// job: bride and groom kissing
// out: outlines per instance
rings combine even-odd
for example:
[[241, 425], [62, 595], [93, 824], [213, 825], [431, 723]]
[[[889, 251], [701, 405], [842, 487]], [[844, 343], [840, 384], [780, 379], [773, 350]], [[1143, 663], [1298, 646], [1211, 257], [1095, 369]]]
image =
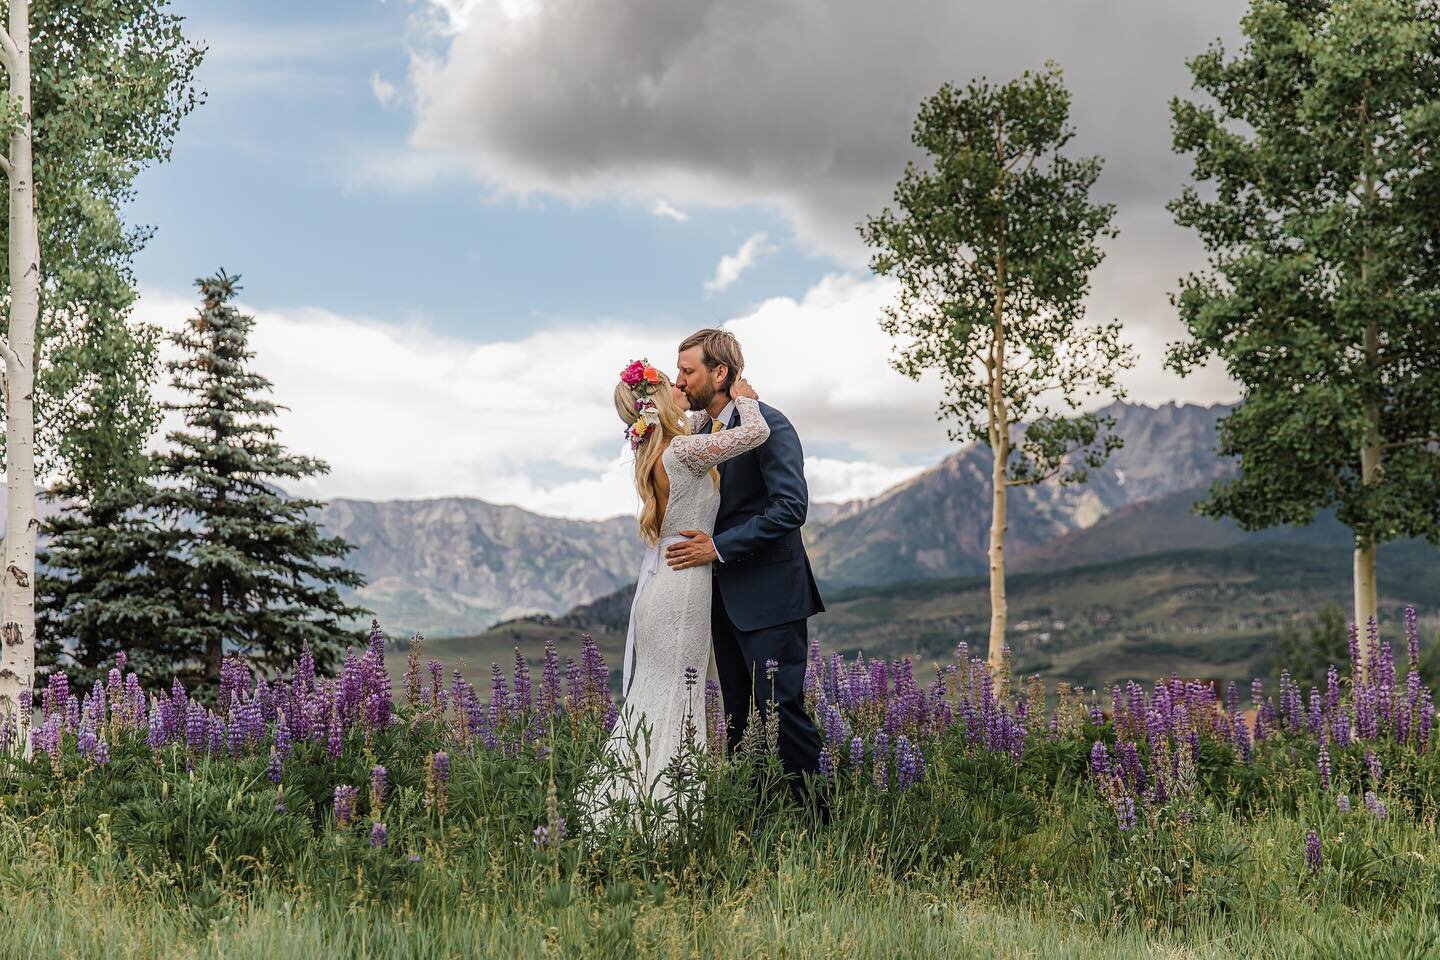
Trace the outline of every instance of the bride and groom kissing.
[[[724, 705], [728, 748], [734, 752], [752, 721], [778, 726], [778, 754], [791, 785], [802, 799], [804, 777], [818, 770], [822, 740], [804, 705], [808, 617], [824, 609], [800, 535], [809, 505], [802, 447], [794, 428], [781, 412], [763, 402], [742, 376], [744, 363], [739, 342], [728, 331], [705, 328], [680, 343], [674, 380], [644, 360], [633, 361], [621, 374], [613, 397], [634, 454], [640, 534], [648, 546], [632, 605], [622, 673], [623, 706], [606, 749], [627, 777], [604, 777], [592, 796], [593, 813], [600, 815], [619, 797], [668, 799], [672, 788], [660, 776], [686, 742], [694, 752], [707, 749], [703, 723], [696, 723], [695, 682], [707, 674], [712, 655]], [[814, 796], [824, 814], [823, 791]]]

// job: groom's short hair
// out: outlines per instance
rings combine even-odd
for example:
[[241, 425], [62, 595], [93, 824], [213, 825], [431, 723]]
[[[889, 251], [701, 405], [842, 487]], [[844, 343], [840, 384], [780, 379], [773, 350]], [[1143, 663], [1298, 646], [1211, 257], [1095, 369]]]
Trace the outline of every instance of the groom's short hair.
[[706, 368], [712, 370], [718, 365], [723, 364], [728, 368], [728, 375], [723, 387], [727, 392], [742, 374], [744, 366], [743, 356], [737, 338], [729, 332], [719, 328], [707, 328], [698, 331], [686, 338], [678, 347], [679, 353], [695, 347], [701, 348], [702, 361]]

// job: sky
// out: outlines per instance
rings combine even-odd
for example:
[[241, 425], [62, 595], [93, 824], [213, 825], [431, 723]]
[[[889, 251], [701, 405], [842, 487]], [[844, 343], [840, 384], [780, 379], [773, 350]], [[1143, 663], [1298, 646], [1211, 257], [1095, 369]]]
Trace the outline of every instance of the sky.
[[641, 355], [673, 373], [675, 344], [698, 327], [725, 326], [740, 338], [753, 386], [797, 425], [815, 501], [872, 496], [934, 464], [956, 446], [934, 414], [942, 392], [933, 378], [912, 382], [889, 367], [893, 345], [878, 323], [895, 287], [873, 273], [855, 225], [884, 207], [913, 150], [908, 138], [918, 104], [945, 82], [1002, 81], [1057, 60], [1073, 93], [1071, 154], [1106, 158], [1095, 199], [1117, 204], [1116, 227], [1087, 304], [1092, 321], [1121, 320], [1141, 360], [1122, 380], [1132, 401], [1230, 402], [1238, 393], [1218, 370], [1181, 379], [1163, 368], [1164, 345], [1181, 334], [1167, 295], [1183, 274], [1204, 266], [1203, 252], [1164, 209], [1185, 183], [1189, 163], [1169, 150], [1168, 100], [1189, 90], [1185, 59], [1237, 34], [1240, 0], [1187, 4], [1149, 0], [907, 0], [893, 5], [851, 0], [361, 0], [175, 0], [190, 37], [208, 48], [198, 79], [207, 99], [182, 125], [171, 160], [142, 172], [128, 218], [156, 229], [136, 263], [142, 317], [173, 328], [195, 309], [194, 280], [222, 269], [242, 277], [241, 307], [255, 315], [255, 369], [274, 382], [286, 444], [332, 467], [297, 493], [377, 499], [468, 495], [559, 516], [598, 518], [634, 511], [633, 480], [610, 394], [620, 368]]

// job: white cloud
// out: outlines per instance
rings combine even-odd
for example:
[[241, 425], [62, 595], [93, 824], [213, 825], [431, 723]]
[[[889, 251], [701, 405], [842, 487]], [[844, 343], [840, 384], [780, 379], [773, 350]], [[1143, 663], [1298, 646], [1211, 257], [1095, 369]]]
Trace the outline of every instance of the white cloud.
[[905, 466], [890, 466], [869, 462], [840, 460], [822, 457], [806, 457], [805, 470], [811, 500], [818, 502], [841, 502], [872, 497], [878, 493], [905, 481], [922, 472], [926, 467], [921, 465]]
[[378, 72], [373, 72], [371, 78], [371, 90], [378, 104], [384, 109], [391, 109], [399, 103], [399, 91], [395, 85], [381, 77]]
[[[664, 364], [689, 328], [590, 323], [533, 333], [520, 340], [480, 343], [441, 335], [418, 324], [389, 323], [317, 309], [249, 310], [256, 315], [254, 370], [274, 381], [283, 440], [294, 451], [326, 459], [333, 471], [297, 493], [377, 499], [465, 495], [563, 516], [596, 518], [634, 512], [631, 459], [610, 400], [619, 370], [632, 357], [644, 355]], [[785, 412], [801, 435], [814, 500], [845, 500], [876, 495], [954, 450], [934, 416], [939, 393], [934, 379], [912, 382], [889, 367], [891, 343], [876, 322], [895, 291], [891, 280], [828, 275], [799, 298], [774, 298], [724, 325], [742, 341], [748, 377], [764, 399]], [[1153, 370], [1132, 384], [1132, 398], [1152, 403], [1174, 398], [1205, 399], [1213, 384], [1196, 385]], [[156, 293], [143, 296], [138, 315], [173, 330], [195, 311], [193, 298]]]
[[704, 288], [707, 293], [714, 293], [726, 290], [736, 282], [744, 271], [748, 269], [764, 256], [774, 252], [777, 248], [768, 242], [767, 236], [763, 231], [752, 235], [745, 240], [735, 254], [724, 255], [717, 265], [713, 277], [704, 283]]
[[[382, 179], [412, 185], [460, 175], [480, 183], [491, 198], [557, 197], [576, 203], [604, 200], [650, 206], [657, 195], [683, 209], [760, 206], [785, 218], [797, 247], [858, 271], [869, 260], [854, 225], [886, 205], [907, 160], [919, 157], [909, 135], [918, 104], [945, 82], [963, 84], [976, 76], [1002, 82], [1055, 56], [1073, 93], [1074, 155], [1098, 153], [1106, 159], [1096, 199], [1118, 204], [1119, 239], [1107, 242], [1108, 259], [1094, 276], [1095, 312], [1123, 320], [1146, 365], [1126, 380], [1138, 390], [1174, 381], [1159, 371], [1165, 342], [1181, 335], [1167, 296], [1180, 276], [1204, 262], [1190, 235], [1173, 224], [1163, 206], [1185, 183], [1190, 163], [1170, 149], [1168, 101], [1188, 93], [1191, 80], [1184, 63], [1217, 37], [1234, 38], [1245, 3], [1172, 4], [1124, 0], [1099, 5], [1038, 0], [982, 5], [933, 0], [885, 6], [858, 0], [692, 0], [428, 0], [448, 28], [411, 57], [416, 120], [407, 159], [384, 167]], [[1233, 396], [1220, 376], [1189, 381], [1178, 397], [1207, 382], [1210, 401]], [[707, 290], [730, 283], [718, 269]]]
[[689, 215], [673, 206], [664, 199], [659, 199], [651, 206], [650, 213], [655, 216], [669, 219], [679, 222], [685, 222], [689, 220]]

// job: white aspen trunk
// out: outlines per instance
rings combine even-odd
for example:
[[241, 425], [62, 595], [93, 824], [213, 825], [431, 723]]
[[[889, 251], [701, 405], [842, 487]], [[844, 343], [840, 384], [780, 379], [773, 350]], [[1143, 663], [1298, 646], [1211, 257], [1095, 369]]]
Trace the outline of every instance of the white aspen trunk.
[[[1357, 530], [1355, 538], [1353, 583], [1354, 591], [1354, 622], [1363, 632], [1372, 616], [1378, 622], [1378, 597], [1376, 544], [1371, 530]], [[1379, 482], [1381, 461], [1379, 411], [1375, 404], [1368, 404], [1366, 408], [1369, 431], [1365, 444], [1361, 449], [1361, 482], [1365, 487]], [[1364, 348], [1368, 357], [1375, 360], [1378, 353], [1378, 332], [1373, 323], [1366, 326], [1364, 337]], [[1368, 663], [1369, 645], [1361, 642], [1361, 659], [1367, 678], [1373, 666]]]
[[[9, 238], [10, 312], [5, 353], [6, 531], [4, 543], [4, 569], [0, 573], [0, 692], [0, 714], [14, 713], [23, 723], [30, 711], [19, 709], [23, 699], [28, 705], [34, 681], [35, 637], [34, 576], [37, 525], [34, 456], [34, 366], [40, 290], [39, 248], [34, 195], [31, 113], [29, 0], [11, 0], [9, 7], [9, 80], [11, 101], [18, 109], [19, 119], [9, 142]], [[28, 749], [28, 733], [22, 729], [19, 744]]]
[[996, 295], [994, 338], [994, 364], [990, 372], [990, 437], [993, 456], [992, 475], [992, 516], [988, 553], [991, 608], [992, 612], [988, 650], [988, 661], [993, 674], [1002, 666], [1008, 614], [1005, 586], [1004, 542], [1007, 525], [1007, 469], [1010, 446], [1008, 415], [1004, 392], [1005, 333], [1003, 318], [1004, 302], [1004, 264], [1002, 259], [997, 270], [999, 288]]
[[[1005, 659], [1003, 655], [1008, 614], [1005, 587], [1004, 543], [1006, 530], [1007, 485], [1006, 480], [1010, 438], [1004, 379], [1006, 346], [1004, 316], [1006, 287], [1005, 200], [1005, 172], [1003, 118], [998, 112], [995, 117], [996, 166], [1001, 173], [997, 188], [1001, 221], [995, 266], [995, 293], [992, 365], [989, 370], [989, 439], [994, 458], [992, 469], [992, 516], [988, 552], [990, 582], [991, 622], [988, 649], [988, 662], [992, 675], [997, 677]], [[1008, 686], [1008, 676], [1002, 682]]]

